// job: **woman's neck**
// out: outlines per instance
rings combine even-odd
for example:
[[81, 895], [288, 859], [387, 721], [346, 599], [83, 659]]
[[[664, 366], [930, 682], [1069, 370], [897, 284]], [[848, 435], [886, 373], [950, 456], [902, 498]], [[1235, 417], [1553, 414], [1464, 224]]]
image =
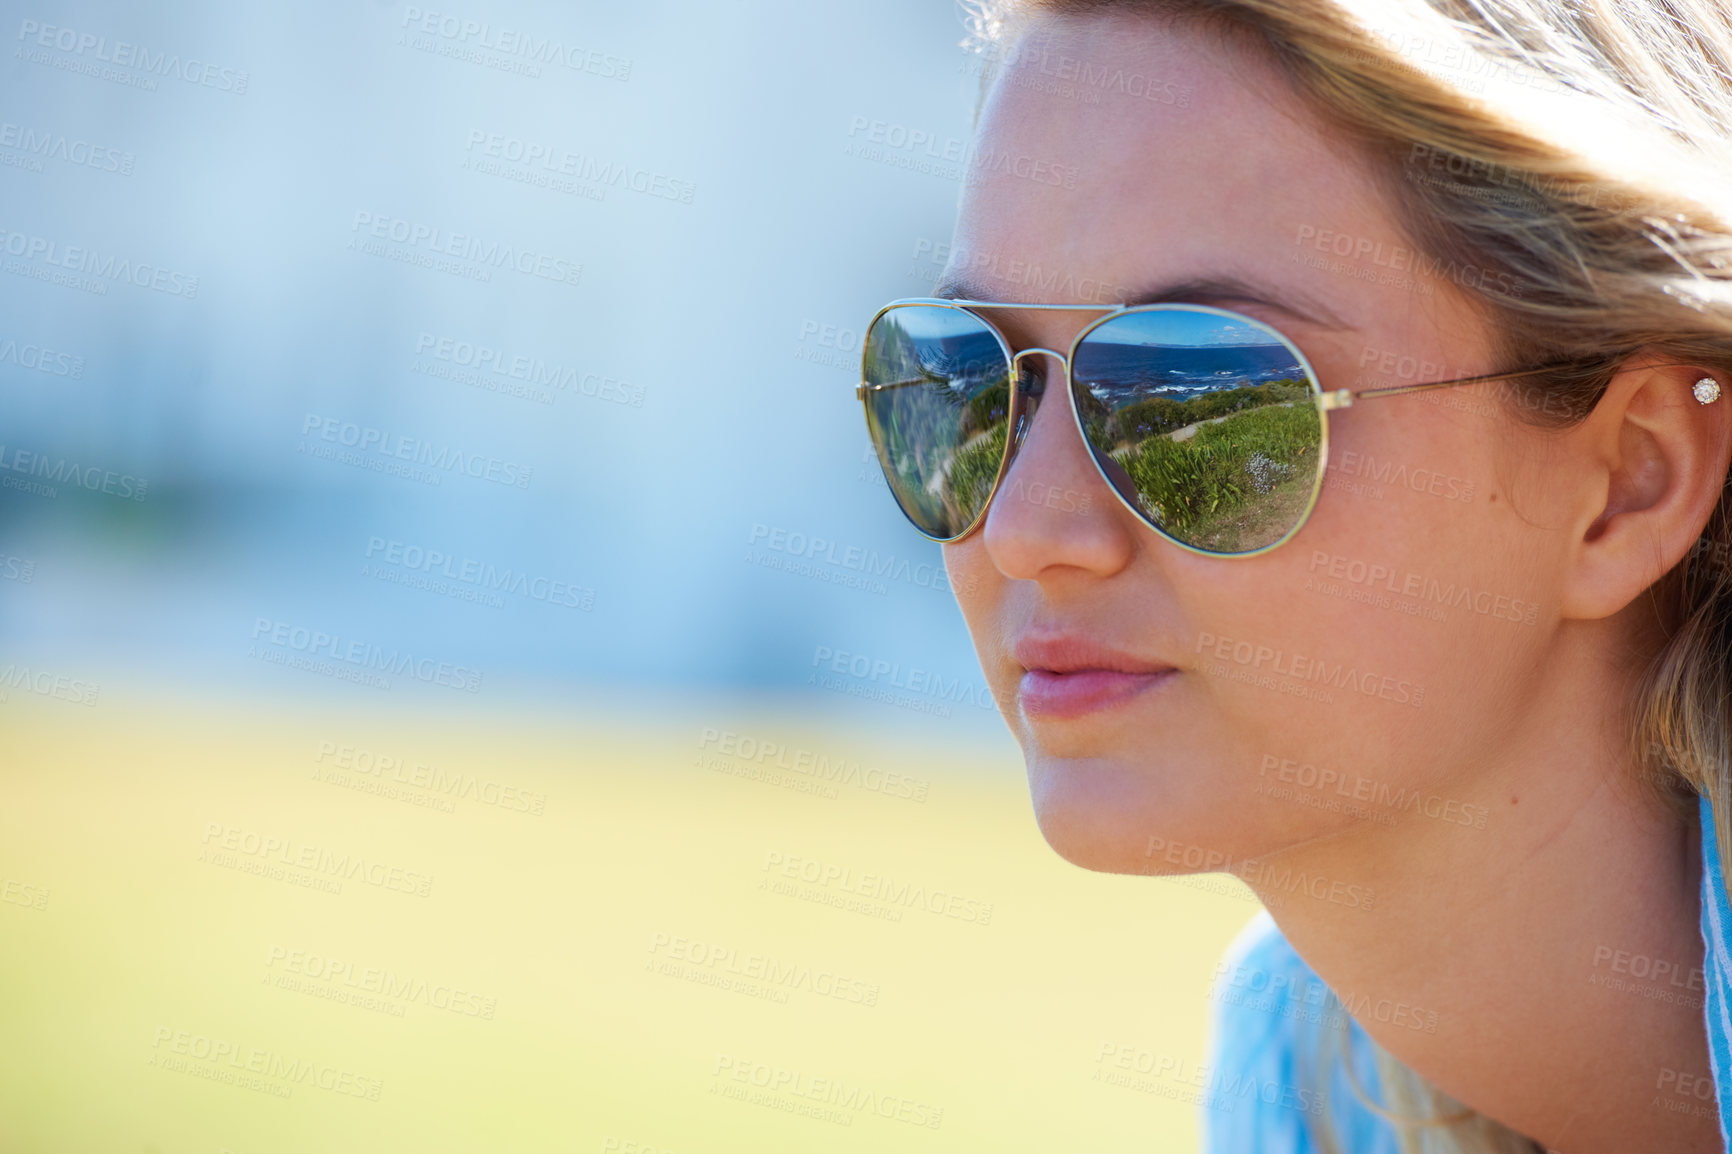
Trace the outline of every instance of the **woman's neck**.
[[[1698, 825], [1648, 796], [1623, 754], [1614, 685], [1584, 686], [1580, 678], [1552, 680], [1524, 716], [1524, 732], [1463, 779], [1461, 801], [1487, 806], [1483, 829], [1408, 809], [1397, 828], [1370, 824], [1352, 834], [1314, 841], [1264, 859], [1246, 876], [1290, 941], [1381, 1045], [1439, 1089], [1554, 1150], [1570, 1153], [1721, 1150], [1704, 1026]], [[1320, 900], [1281, 881], [1292, 869], [1323, 880], [1311, 893], [1326, 892], [1335, 881], [1373, 887], [1370, 905]]]

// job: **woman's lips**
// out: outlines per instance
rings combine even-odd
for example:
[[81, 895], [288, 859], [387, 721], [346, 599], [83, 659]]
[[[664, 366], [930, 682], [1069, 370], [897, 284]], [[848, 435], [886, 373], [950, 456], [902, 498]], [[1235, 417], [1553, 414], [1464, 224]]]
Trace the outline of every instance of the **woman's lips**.
[[1074, 718], [1122, 704], [1166, 681], [1179, 671], [1169, 668], [1146, 672], [1128, 672], [1099, 668], [1082, 668], [1065, 672], [1038, 668], [1025, 670], [1020, 683], [1020, 702], [1025, 716], [1055, 719]]
[[1024, 669], [1020, 684], [1019, 700], [1024, 716], [1054, 720], [1074, 718], [1120, 706], [1168, 681], [1178, 670], [1169, 664], [1132, 655], [1078, 633], [1040, 631], [1025, 635], [1012, 644], [1010, 656]]

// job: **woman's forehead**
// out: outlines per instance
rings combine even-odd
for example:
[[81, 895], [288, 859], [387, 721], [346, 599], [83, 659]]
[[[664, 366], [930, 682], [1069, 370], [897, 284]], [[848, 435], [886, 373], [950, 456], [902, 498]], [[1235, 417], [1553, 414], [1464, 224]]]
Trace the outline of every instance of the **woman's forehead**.
[[[1394, 263], [1414, 264], [1413, 248], [1382, 198], [1365, 159], [1331, 131], [1261, 58], [1208, 31], [1167, 21], [1065, 17], [1041, 19], [1016, 43], [986, 97], [945, 279], [987, 299], [1061, 303], [1066, 284], [1110, 285], [1121, 294], [1152, 285], [1233, 280], [1257, 285], [1268, 298], [1303, 300], [1350, 328], [1366, 315], [1409, 311], [1378, 274]], [[1160, 100], [1131, 94], [1131, 75], [1143, 77], [1136, 92], [1159, 83]], [[1039, 78], [1043, 67], [1073, 78], [1062, 84]]]

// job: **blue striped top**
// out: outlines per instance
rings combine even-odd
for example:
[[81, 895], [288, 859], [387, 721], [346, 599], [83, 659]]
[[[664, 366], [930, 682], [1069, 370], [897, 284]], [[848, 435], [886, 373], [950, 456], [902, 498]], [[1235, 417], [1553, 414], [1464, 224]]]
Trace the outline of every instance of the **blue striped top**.
[[1366, 1034], [1350, 1016], [1346, 1019], [1351, 1063], [1334, 1062], [1326, 1105], [1315, 1084], [1301, 1075], [1301, 1058], [1321, 1052], [1325, 1033], [1340, 1030], [1342, 1007], [1316, 973], [1297, 955], [1266, 912], [1260, 912], [1235, 939], [1217, 969], [1211, 993], [1213, 1025], [1204, 1079], [1207, 1092], [1199, 1101], [1205, 1154], [1318, 1154], [1306, 1124], [1329, 1108], [1344, 1149], [1359, 1154], [1399, 1154], [1393, 1127], [1363, 1105], [1347, 1075], [1349, 1064], [1361, 1090], [1373, 1101], [1381, 1101], [1380, 1085]]
[[1702, 838], [1703, 866], [1701, 927], [1705, 948], [1704, 975], [1704, 1011], [1723, 1148], [1732, 1149], [1728, 1136], [1728, 1117], [1732, 1115], [1732, 1022], [1729, 1018], [1728, 996], [1732, 991], [1732, 947], [1727, 936], [1732, 929], [1732, 911], [1728, 907], [1728, 894], [1716, 851], [1717, 841], [1713, 814], [1705, 797], [1699, 803]]
[[[1374, 1103], [1383, 1101], [1369, 1037], [1350, 1016], [1346, 1019], [1348, 1062], [1332, 1062], [1327, 1100], [1320, 1100], [1312, 1083], [1301, 1075], [1300, 1057], [1320, 1053], [1326, 1031], [1338, 1031], [1341, 1006], [1313, 970], [1297, 955], [1266, 912], [1261, 912], [1240, 932], [1218, 967], [1212, 991], [1212, 1031], [1200, 1105], [1204, 1154], [1319, 1154], [1305, 1123], [1329, 1109], [1343, 1149], [1358, 1154], [1399, 1154], [1395, 1127], [1371, 1110], [1353, 1084]], [[1701, 930], [1705, 946], [1704, 1011], [1723, 1147], [1732, 1152], [1726, 1121], [1732, 1114], [1732, 910], [1718, 860], [1713, 816], [1705, 798], [1700, 801], [1703, 863]]]

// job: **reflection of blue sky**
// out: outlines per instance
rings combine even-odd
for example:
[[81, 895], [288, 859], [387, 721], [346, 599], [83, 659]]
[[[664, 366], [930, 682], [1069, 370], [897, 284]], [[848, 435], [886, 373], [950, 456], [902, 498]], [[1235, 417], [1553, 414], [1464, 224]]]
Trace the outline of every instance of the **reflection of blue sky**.
[[987, 333], [980, 319], [963, 309], [934, 306], [909, 306], [896, 309], [887, 315], [914, 337], [922, 339], [946, 339], [965, 334]]
[[1116, 344], [1161, 344], [1191, 346], [1235, 346], [1280, 344], [1279, 338], [1257, 326], [1215, 314], [1184, 310], [1157, 310], [1129, 314], [1106, 321], [1090, 335], [1094, 338]]
[[[50, 161], [42, 173], [0, 165], [4, 227], [198, 274], [202, 287], [190, 300], [117, 283], [102, 295], [0, 274], [0, 340], [30, 341], [81, 356], [83, 376], [68, 380], [0, 362], [0, 451], [30, 450], [149, 478], [145, 502], [66, 493], [53, 500], [0, 489], [0, 552], [36, 561], [32, 583], [0, 580], [0, 640], [12, 651], [134, 659], [196, 678], [278, 685], [286, 675], [244, 658], [254, 622], [275, 618], [519, 676], [659, 685], [805, 685], [817, 645], [866, 652], [948, 674], [978, 674], [950, 595], [903, 580], [879, 594], [747, 563], [755, 525], [929, 566], [940, 559], [863, 472], [866, 437], [857, 400], [859, 335], [882, 302], [919, 291], [908, 252], [948, 242], [959, 183], [845, 153], [857, 116], [913, 126], [940, 139], [966, 136], [972, 98], [952, 9], [907, 1], [802, 7], [796, 19], [768, 0], [723, 7], [499, 2], [489, 19], [633, 61], [628, 83], [566, 70], [531, 78], [399, 45], [405, 7], [381, 2], [236, 7], [211, 1], [160, 8], [42, 2], [31, 18], [251, 71], [244, 97], [177, 82], [150, 93], [10, 57], [0, 80], [8, 120], [135, 154], [130, 177]], [[487, 283], [351, 250], [358, 212], [409, 220], [583, 264], [576, 286], [497, 269]], [[453, 475], [434, 486], [300, 455], [309, 414], [534, 468], [528, 489]], [[362, 575], [375, 537], [593, 590], [593, 612], [562, 609], [523, 594], [491, 607]], [[469, 169], [475, 133], [506, 135], [696, 184], [691, 205], [611, 187], [600, 201]], [[545, 405], [427, 373], [426, 338], [458, 340], [576, 371], [593, 386]], [[642, 407], [602, 397], [601, 380], [629, 385]]]

